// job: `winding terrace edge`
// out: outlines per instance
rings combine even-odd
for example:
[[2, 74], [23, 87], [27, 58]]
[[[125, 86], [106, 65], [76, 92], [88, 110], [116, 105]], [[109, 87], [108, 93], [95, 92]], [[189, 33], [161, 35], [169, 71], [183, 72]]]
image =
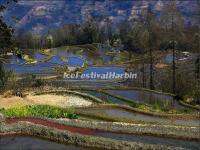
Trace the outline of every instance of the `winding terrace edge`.
[[[50, 140], [57, 141], [62, 143], [73, 144], [80, 146], [88, 147], [93, 148], [112, 149], [121, 150], [122, 148], [128, 150], [135, 149], [181, 149], [183, 148], [167, 146], [162, 145], [146, 144], [135, 142], [129, 142], [110, 139], [99, 137], [84, 135], [78, 133], [74, 133], [67, 131], [62, 130], [38, 124], [27, 122], [19, 122], [11, 124], [6, 124], [2, 121], [0, 124], [0, 136], [7, 135], [12, 134], [10, 135], [17, 134], [28, 135], [42, 137]], [[2, 120], [2, 115], [1, 118]]]

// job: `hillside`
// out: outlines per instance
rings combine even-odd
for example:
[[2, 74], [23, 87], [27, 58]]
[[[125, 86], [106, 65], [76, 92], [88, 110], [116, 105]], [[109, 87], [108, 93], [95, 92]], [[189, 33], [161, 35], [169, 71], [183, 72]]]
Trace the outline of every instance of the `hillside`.
[[[102, 0], [104, 1], [94, 0], [90, 0], [86, 1], [82, 0], [72, 0], [50, 1], [44, 0], [36, 1], [30, 0], [28, 1], [24, 0], [20, 0], [17, 4], [10, 6], [7, 12], [3, 14], [6, 20], [12, 20], [13, 21], [8, 22], [18, 30], [32, 31], [35, 33], [39, 34], [46, 30], [50, 27], [57, 27], [64, 24], [74, 24], [74, 23], [78, 24], [85, 20], [88, 15], [89, 14], [98, 18], [102, 24], [105, 17], [110, 18], [114, 22], [119, 22], [124, 20], [129, 19], [137, 18], [140, 14], [142, 10], [150, 4], [153, 10], [158, 14], [161, 10], [162, 12], [163, 6], [168, 2], [164, 0], [157, 0], [159, 1], [154, 0], [150, 1], [144, 0], [130, 0], [124, 1], [120, 0], [112, 1]], [[178, 8], [183, 15], [186, 23], [197, 24], [197, 0], [191, 0], [193, 1], [188, 0], [184, 1], [177, 1]], [[13, 17], [18, 18], [13, 20]]]

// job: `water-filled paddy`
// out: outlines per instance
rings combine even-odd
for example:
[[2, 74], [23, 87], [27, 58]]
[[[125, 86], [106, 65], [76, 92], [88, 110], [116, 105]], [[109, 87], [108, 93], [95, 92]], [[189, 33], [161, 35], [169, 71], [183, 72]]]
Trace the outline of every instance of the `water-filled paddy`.
[[129, 103], [126, 102], [117, 98], [111, 96], [103, 93], [99, 91], [100, 92], [96, 91], [84, 90], [79, 90], [80, 92], [89, 94], [99, 98], [104, 101], [107, 102], [115, 103], [120, 104], [124, 104], [128, 105]]
[[164, 59], [164, 62], [167, 64], [171, 64], [173, 61], [173, 55], [171, 54], [167, 54]]
[[129, 90], [106, 90], [106, 92], [117, 95], [121, 96], [134, 101], [144, 103], [142, 102], [149, 103], [154, 103], [158, 101], [159, 101], [171, 104], [173, 101], [173, 97], [168, 95], [158, 94], [153, 92], [141, 90], [131, 90], [127, 89]]
[[108, 55], [106, 54], [109, 50], [110, 52], [112, 48], [110, 47], [105, 46], [107, 47], [102, 46], [104, 45], [99, 45], [98, 47], [100, 55], [101, 58], [104, 63], [106, 64], [112, 61], [113, 61], [115, 56]]
[[[190, 141], [179, 139], [172, 138], [168, 137], [157, 136], [147, 135], [142, 135], [131, 133], [133, 134], [128, 133], [114, 132], [106, 131], [99, 129], [93, 129], [80, 127], [76, 126], [76, 127], [65, 125], [58, 124], [54, 122], [50, 122], [42, 119], [32, 118], [9, 118], [11, 119], [7, 119], [6, 121], [8, 124], [13, 123], [20, 121], [26, 121], [39, 124], [46, 126], [57, 128], [62, 130], [66, 130], [73, 133], [78, 133], [80, 134], [93, 136], [106, 138], [123, 141], [134, 142], [138, 142], [142, 144], [148, 144], [163, 145], [168, 146], [185, 148], [190, 149], [198, 149], [199, 145], [199, 142], [195, 141]], [[4, 140], [0, 140], [0, 144], [5, 145], [5, 141], [6, 141], [3, 137], [2, 139]], [[21, 136], [26, 138], [28, 136]]]
[[113, 139], [126, 141], [133, 142], [138, 142], [146, 144], [153, 144], [166, 145], [168, 146], [179, 147], [194, 150], [198, 149], [200, 145], [200, 143], [192, 141], [181, 140], [169, 138], [149, 136], [145, 135], [139, 135], [129, 134], [117, 133], [105, 132], [101, 131], [103, 132], [99, 132], [95, 135], [107, 138], [111, 138]]
[[4, 56], [4, 58], [6, 61], [6, 63], [11, 64], [24, 64], [22, 63], [26, 62], [26, 60], [22, 58], [23, 59], [21, 59], [16, 56], [12, 55], [13, 56]]
[[37, 61], [40, 61], [47, 57], [47, 56], [42, 54], [38, 52], [35, 52], [33, 57], [35, 57], [33, 58]]
[[185, 107], [179, 104], [178, 100], [174, 99], [173, 96], [161, 94], [149, 91], [139, 90], [106, 90], [106, 92], [126, 98], [134, 102], [145, 103], [151, 104], [155, 104], [157, 103], [164, 106], [165, 107], [173, 107], [177, 109], [185, 109]]
[[66, 61], [68, 65], [77, 66], [82, 66], [85, 61], [87, 60], [87, 63], [92, 64], [93, 61], [91, 60], [94, 58], [91, 58], [88, 51], [83, 51], [83, 49], [79, 48], [73, 49], [73, 48], [69, 50], [68, 49], [64, 49], [60, 48], [61, 49], [54, 49], [50, 51], [51, 54], [57, 57], [61, 58]]
[[67, 59], [67, 64], [71, 66], [77, 66], [81, 67], [84, 63], [84, 60], [82, 58], [78, 57], [67, 57], [66, 61]]
[[[90, 47], [90, 48], [86, 46], [86, 48], [83, 44], [83, 46], [77, 47], [70, 47], [56, 48], [50, 51], [51, 54], [56, 56], [64, 58], [69, 57], [79, 57], [81, 56], [83, 60], [87, 60], [87, 62], [89, 65], [94, 64], [103, 63], [107, 63], [113, 60], [113, 56], [106, 55], [106, 52], [112, 48], [108, 47], [102, 47], [102, 45], [100, 45], [96, 48], [93, 46]], [[89, 49], [92, 47], [93, 47], [93, 49]]]
[[60, 79], [52, 81], [51, 80], [50, 84], [53, 83], [54, 83], [54, 85], [60, 86], [64, 86], [64, 87], [68, 86], [75, 87], [80, 87], [80, 85], [82, 86], [97, 87], [115, 86], [119, 86], [122, 85], [118, 82], [114, 81], [109, 81], [103, 80], [105, 81], [100, 80], [102, 81], [98, 80], [99, 81], [95, 80], [77, 80], [79, 81], [75, 80], [65, 80], [61, 79], [59, 80]]
[[[103, 100], [104, 101], [113, 103], [120, 104], [130, 105], [131, 103], [128, 102], [121, 99], [121, 98], [125, 98], [130, 101], [140, 103], [145, 103], [153, 105], [158, 104], [162, 106], [163, 107], [173, 107], [178, 110], [188, 109], [181, 105], [180, 105], [178, 101], [173, 99], [173, 97], [172, 96], [160, 94], [153, 92], [141, 90], [128, 90], [130, 89], [125, 90], [121, 90], [117, 89], [118, 90], [103, 90], [103, 92], [99, 91], [87, 90], [80, 90], [80, 92], [87, 93], [97, 97]], [[114, 95], [116, 96], [118, 97], [114, 97]], [[109, 95], [110, 94], [112, 95]]]
[[[88, 73], [89, 75], [92, 71], [93, 73], [102, 74], [111, 73], [120, 74], [124, 74], [125, 72], [125, 68], [123, 67], [116, 67], [112, 66], [114, 67], [110, 66], [112, 67], [88, 67], [84, 72], [86, 75]], [[109, 78], [112, 79], [112, 78], [113, 77]]]
[[109, 108], [89, 108], [86, 110], [83, 111], [90, 112], [91, 112], [103, 114], [106, 116], [113, 117], [113, 118], [126, 119], [139, 121], [150, 122], [156, 122], [162, 124], [172, 124], [177, 125], [194, 126], [199, 126], [200, 120], [199, 122], [199, 118], [193, 118], [195, 119], [188, 118], [190, 119], [186, 119], [178, 118], [180, 119], [171, 118], [167, 118], [163, 117], [155, 116], [148, 115], [135, 112], [132, 112], [124, 109], [116, 108], [111, 108], [107, 107]]
[[47, 63], [53, 63], [62, 65], [64, 62], [59, 58], [54, 56], [55, 57], [53, 57], [47, 61], [49, 62]]
[[[68, 66], [82, 67], [85, 63], [91, 65], [94, 58], [92, 58], [88, 56], [86, 58], [86, 52], [84, 52], [84, 55], [74, 53], [72, 52], [55, 50], [51, 50], [52, 54], [56, 54], [51, 57], [52, 58], [47, 59], [48, 56], [37, 52], [34, 53], [29, 55], [30, 58], [33, 58], [34, 62], [33, 64], [25, 65], [26, 60], [25, 59], [21, 59], [16, 56], [6, 56], [5, 60], [6, 62], [5, 67], [7, 70], [11, 70], [15, 71], [17, 75], [33, 74], [40, 75], [44, 74], [45, 75], [50, 75], [55, 74], [55, 73], [54, 69], [59, 67]], [[117, 74], [121, 74], [125, 72], [125, 68], [121, 67], [116, 67], [112, 66], [114, 67], [90, 67], [86, 68], [84, 72], [85, 74], [89, 74], [92, 72], [99, 74], [105, 74], [108, 72], [113, 72]]]
[[125, 68], [121, 67], [91, 67], [90, 66], [86, 68], [82, 73], [82, 75], [80, 71], [77, 77], [76, 74], [77, 72], [74, 73], [74, 76], [70, 76], [64, 79], [69, 80], [71, 80], [69, 79], [74, 80], [103, 80], [101, 81], [105, 80], [116, 81], [123, 80], [123, 78], [117, 78], [117, 75], [122, 74], [126, 73], [125, 72]]
[[48, 63], [53, 63], [61, 65], [70, 66], [75, 66], [80, 67], [84, 64], [84, 60], [81, 58], [77, 56], [70, 56], [72, 57], [68, 56], [61, 59], [61, 57], [59, 57], [53, 56], [52, 58], [48, 60]]
[[38, 63], [36, 64], [30, 65], [26, 65], [10, 64], [6, 64], [4, 65], [6, 69], [6, 70], [10, 70], [14, 71], [17, 75], [25, 75], [32, 74], [30, 75], [35, 74], [35, 75], [42, 74], [47, 74], [45, 75], [55, 74], [55, 70], [53, 69], [58, 65], [54, 65], [45, 63]]
[[86, 150], [86, 148], [84, 148], [76, 146], [70, 145], [66, 145], [59, 143], [54, 142], [39, 138], [27, 136], [9, 136], [5, 137], [1, 137], [0, 140], [0, 149], [5, 150], [45, 150], [43, 149], [50, 150]]
[[[77, 146], [71, 145], [67, 145], [48, 140], [30, 136], [5, 136], [0, 138], [0, 146], [2, 149], [11, 150], [15, 149], [16, 150], [38, 150], [43, 149], [56, 150], [85, 150], [90, 148], [85, 148]], [[107, 138], [115, 139], [116, 140], [132, 142], [137, 142], [145, 144], [156, 144], [169, 146], [178, 147], [194, 150], [198, 149], [200, 145], [199, 144], [198, 142], [181, 140], [169, 138], [156, 137], [152, 136], [140, 135], [128, 134], [118, 133], [114, 133], [101, 131], [97, 131], [95, 135], [96, 136]]]

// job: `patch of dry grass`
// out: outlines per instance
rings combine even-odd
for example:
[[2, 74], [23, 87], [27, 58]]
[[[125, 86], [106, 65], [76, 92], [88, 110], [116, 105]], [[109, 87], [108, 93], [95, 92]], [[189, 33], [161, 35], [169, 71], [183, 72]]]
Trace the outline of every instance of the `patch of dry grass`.
[[0, 96], [0, 108], [6, 108], [4, 109], [11, 108], [21, 106], [31, 105], [30, 101], [28, 101], [22, 98], [14, 96], [10, 97], [6, 97]]
[[5, 109], [22, 106], [31, 105], [48, 105], [62, 107], [62, 108], [69, 107], [75, 107], [88, 106], [92, 104], [92, 102], [78, 96], [70, 95], [59, 95], [49, 94], [46, 94], [42, 95], [28, 95], [24, 98], [16, 97], [17, 96], [8, 97], [0, 96], [0, 108], [5, 108]]

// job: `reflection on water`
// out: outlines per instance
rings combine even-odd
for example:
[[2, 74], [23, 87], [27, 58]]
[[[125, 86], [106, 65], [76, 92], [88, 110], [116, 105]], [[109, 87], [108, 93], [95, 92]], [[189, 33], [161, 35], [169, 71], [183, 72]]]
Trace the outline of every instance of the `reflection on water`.
[[94, 96], [97, 97], [102, 100], [106, 102], [116, 103], [119, 104], [124, 104], [128, 105], [128, 103], [119, 99], [108, 95], [101, 92], [94, 91], [84, 90], [79, 90], [79, 92], [84, 93], [86, 93]]
[[[169, 64], [171, 64], [173, 61], [173, 54], [167, 54], [164, 59], [164, 63]], [[175, 59], [176, 61], [176, 56]]]
[[122, 118], [128, 119], [141, 121], [150, 122], [157, 122], [163, 124], [173, 124], [178, 125], [195, 126], [199, 126], [199, 122], [200, 123], [198, 118], [192, 119], [188, 119], [186, 120], [184, 119], [164, 118], [156, 116], [153, 116], [142, 114], [135, 112], [128, 111], [124, 109], [116, 108], [88, 108], [88, 109], [84, 111], [95, 112], [97, 112], [103, 114], [107, 116], [119, 118], [124, 119]]
[[61, 64], [65, 63], [59, 58], [54, 56], [55, 57], [53, 57], [47, 61], [50, 63]]
[[169, 101], [169, 103], [172, 102], [173, 98], [172, 96], [160, 94], [155, 93], [147, 91], [133, 90], [106, 90], [106, 92], [113, 94], [114, 94], [127, 98], [131, 100], [134, 100], [140, 102], [147, 102], [149, 103], [161, 100], [162, 101]]
[[17, 75], [21, 75], [36, 74], [34, 75], [41, 74], [51, 74], [55, 73], [55, 70], [54, 69], [57, 65], [45, 63], [41, 62], [42, 63], [38, 63], [31, 65], [27, 65], [11, 64], [6, 64], [4, 65], [7, 71], [8, 70], [13, 70]]
[[120, 83], [116, 82], [101, 81], [85, 80], [70, 80], [56, 79], [58, 80], [53, 80], [49, 82], [50, 86], [52, 82], [53, 85], [64, 87], [68, 86], [69, 87], [78, 87], [82, 86], [95, 87], [99, 87], [114, 86], [120, 86]]
[[[29, 58], [31, 58], [37, 63], [27, 66], [26, 66], [21, 65], [27, 61], [24, 59], [20, 59], [16, 56], [5, 56], [5, 62], [7, 63], [5, 66], [6, 69], [15, 71], [17, 75], [36, 74], [36, 75], [40, 74], [51, 75], [54, 73], [54, 68], [56, 68], [60, 65], [80, 67], [84, 65], [84, 63], [88, 64], [89, 65], [96, 64], [100, 64], [103, 62], [111, 61], [110, 56], [106, 55], [107, 48], [101, 48], [101, 46], [96, 49], [97, 50], [92, 50], [87, 48], [75, 47], [68, 47], [56, 48], [48, 52], [53, 56], [49, 61], [47, 58], [48, 56], [42, 54], [35, 50], [27, 50], [25, 54], [29, 56]], [[95, 68], [89, 68], [84, 72], [86, 73], [95, 72], [100, 73], [113, 72], [120, 73], [124, 73], [124, 69], [122, 68], [101, 68], [97, 68], [93, 67]], [[46, 59], [48, 60], [47, 62], [43, 62], [41, 61], [45, 59]], [[53, 64], [58, 66], [52, 66]]]
[[173, 104], [175, 108], [178, 109], [184, 109], [184, 107], [179, 104], [177, 100], [174, 100], [172, 96], [160, 94], [148, 91], [134, 90], [106, 90], [106, 92], [124, 97], [128, 99], [136, 102], [145, 103], [153, 104], [157, 103], [167, 107], [168, 106], [172, 106]]
[[90, 74], [91, 72], [99, 74], [113, 73], [118, 74], [124, 74], [125, 72], [125, 68], [121, 67], [89, 67], [83, 72], [86, 74]]
[[96, 80], [100, 80], [104, 81], [102, 80], [118, 81], [123, 80], [123, 78], [117, 78], [117, 75], [122, 74], [126, 73], [125, 72], [125, 68], [121, 67], [89, 67], [85, 69], [81, 75], [80, 71], [77, 77], [76, 73], [78, 72], [75, 72], [73, 76], [70, 76], [64, 79], [69, 80], [91, 80], [89, 81], [94, 80], [92, 81]]
[[35, 52], [33, 57], [35, 57], [33, 58], [37, 61], [40, 61], [48, 56], [41, 54], [37, 52]]
[[194, 150], [195, 150], [199, 149], [200, 145], [200, 143], [199, 142], [189, 141], [174, 139], [170, 138], [166, 138], [143, 135], [127, 134], [120, 133], [102, 132], [98, 132], [97, 135], [102, 137], [116, 139], [116, 140], [120, 140], [132, 142], [138, 142], [146, 144], [150, 144], [165, 145], [169, 146], [178, 147]]
[[101, 45], [99, 45], [98, 48], [102, 59], [105, 64], [113, 60], [114, 58], [114, 56], [107, 55], [106, 52], [110, 51], [112, 49], [109, 47], [104, 47]]
[[86, 148], [83, 148], [71, 145], [66, 145], [50, 141], [47, 140], [34, 137], [24, 136], [10, 136], [6, 137], [1, 137], [0, 140], [0, 149], [3, 150], [86, 150]]
[[79, 57], [67, 57], [67, 64], [71, 66], [77, 66], [81, 67], [84, 63], [84, 60]]

